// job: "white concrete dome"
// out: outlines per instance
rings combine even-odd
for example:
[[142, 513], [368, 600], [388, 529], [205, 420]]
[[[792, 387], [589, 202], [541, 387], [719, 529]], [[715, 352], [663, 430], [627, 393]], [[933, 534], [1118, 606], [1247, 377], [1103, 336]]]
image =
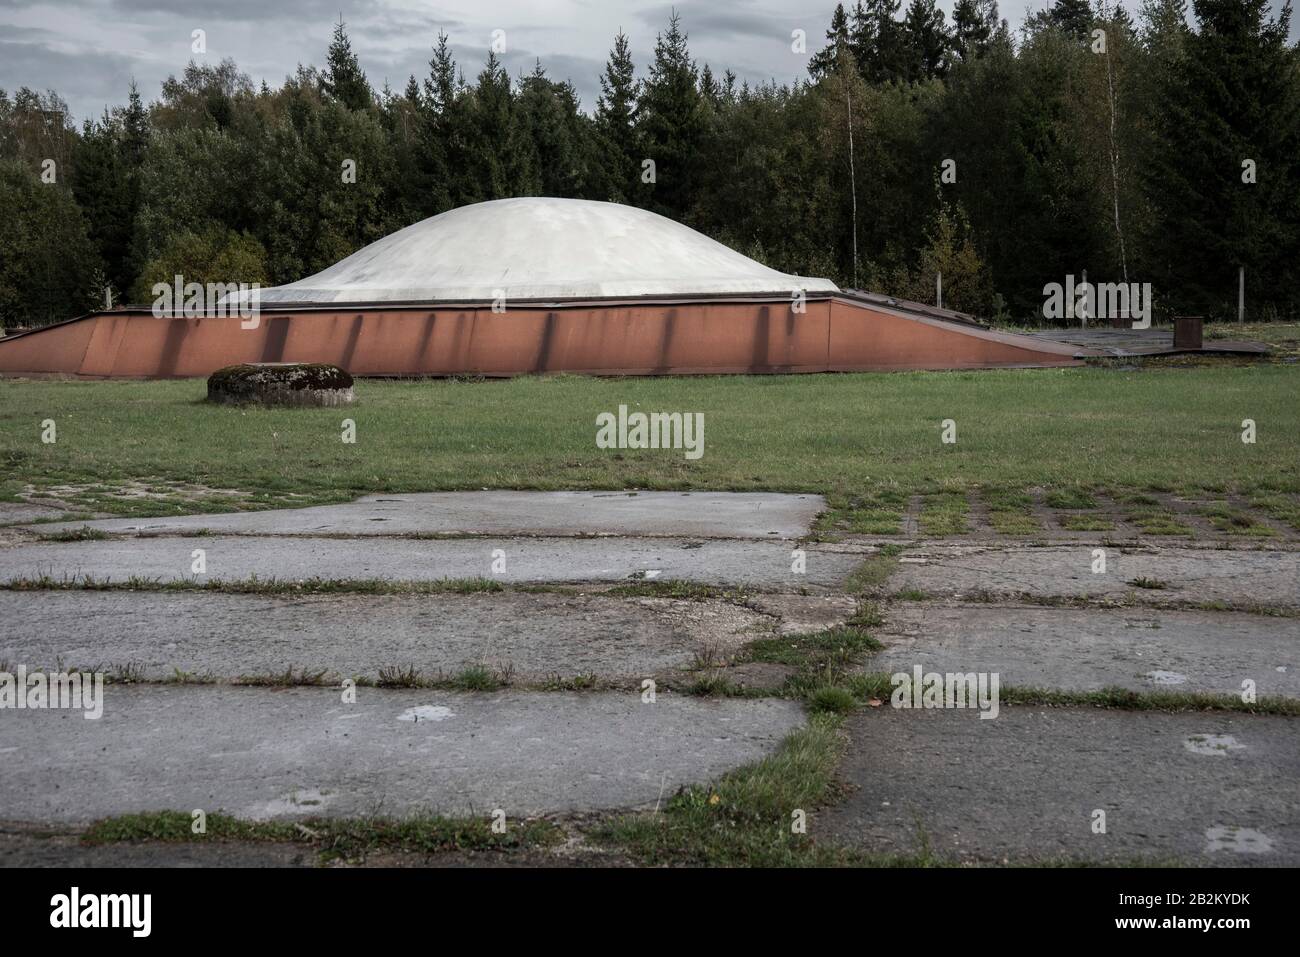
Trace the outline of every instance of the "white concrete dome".
[[835, 292], [838, 288], [828, 280], [795, 276], [775, 271], [675, 221], [636, 207], [596, 201], [549, 198], [513, 198], [460, 207], [411, 225], [364, 248], [319, 273], [290, 284], [261, 290], [261, 303], [343, 303], [425, 301], [486, 301], [501, 296], [510, 299], [568, 299], [715, 294], [792, 294], [797, 288], [810, 292]]

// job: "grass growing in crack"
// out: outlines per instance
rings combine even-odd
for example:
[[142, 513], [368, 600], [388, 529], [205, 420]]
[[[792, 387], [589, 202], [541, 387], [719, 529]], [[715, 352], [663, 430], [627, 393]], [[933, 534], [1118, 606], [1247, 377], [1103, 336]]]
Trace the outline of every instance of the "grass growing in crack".
[[604, 594], [615, 597], [655, 597], [694, 600], [718, 599], [723, 600], [743, 600], [749, 596], [744, 589], [711, 585], [685, 580], [667, 579], [665, 580], [637, 581], [615, 586], [606, 590]]
[[1144, 576], [1140, 576], [1125, 582], [1134, 587], [1149, 590], [1164, 590], [1168, 588], [1168, 582]]
[[186, 685], [189, 684], [213, 684], [215, 679], [210, 674], [186, 671], [178, 667], [173, 667], [173, 673], [170, 679], [170, 683]]
[[1114, 531], [1115, 525], [1112, 520], [1100, 516], [1081, 514], [1059, 516], [1058, 521], [1062, 528], [1071, 531], [1087, 532], [1092, 531]]
[[845, 622], [846, 626], [866, 629], [880, 627], [886, 622], [879, 605], [875, 601], [859, 600], [854, 614]]
[[872, 595], [879, 592], [898, 566], [898, 556], [904, 549], [904, 545], [897, 543], [888, 543], [881, 546], [849, 575], [845, 587], [849, 593], [857, 595]]
[[824, 842], [813, 842], [804, 834], [793, 833], [792, 822], [797, 811], [807, 814], [835, 797], [834, 776], [844, 744], [838, 714], [815, 713], [806, 726], [789, 735], [774, 754], [727, 774], [711, 786], [683, 788], [659, 812], [619, 815], [598, 825], [590, 834], [595, 841], [619, 849], [644, 865], [784, 866], [921, 866], [937, 862], [925, 856], [871, 856]]
[[995, 488], [983, 491], [982, 497], [988, 511], [988, 521], [998, 534], [1013, 536], [1026, 536], [1035, 535], [1043, 531], [1043, 526], [1033, 513], [1033, 500], [1030, 495], [1019, 489]]
[[0, 590], [25, 591], [48, 590], [127, 591], [158, 591], [171, 592], [208, 591], [227, 594], [279, 595], [284, 594], [465, 594], [502, 592], [506, 589], [499, 581], [477, 578], [422, 581], [396, 581], [381, 579], [334, 579], [314, 578], [299, 580], [250, 578], [235, 580], [218, 580], [203, 582], [191, 580], [164, 580], [134, 576], [119, 580], [89, 576], [62, 577], [40, 576], [32, 578], [18, 578], [0, 583]]
[[405, 667], [399, 666], [384, 666], [379, 669], [376, 686], [382, 688], [416, 688], [421, 687], [425, 684], [414, 664]]
[[1148, 690], [1138, 691], [1115, 687], [1109, 687], [1089, 692], [1060, 691], [1029, 687], [1004, 687], [999, 691], [1002, 704], [1059, 707], [1092, 707], [1123, 710], [1185, 712], [1234, 712], [1268, 715], [1300, 716], [1300, 701], [1280, 696], [1269, 695], [1261, 696], [1251, 703], [1243, 702], [1240, 695], [1203, 692]]
[[142, 841], [174, 843], [242, 842], [306, 844], [314, 848], [324, 862], [333, 859], [360, 860], [369, 852], [384, 850], [432, 853], [455, 850], [494, 851], [550, 846], [562, 840], [562, 830], [544, 819], [507, 824], [505, 833], [493, 833], [490, 819], [417, 816], [406, 818], [367, 818], [355, 819], [309, 818], [299, 822], [245, 820], [217, 812], [206, 815], [206, 833], [194, 834], [190, 812], [164, 811], [117, 816], [92, 823], [81, 837], [86, 844], [97, 845]]
[[1257, 494], [1250, 498], [1249, 503], [1251, 507], [1260, 509], [1275, 519], [1290, 525], [1295, 531], [1300, 531], [1300, 498], [1290, 497], [1280, 494]]
[[867, 622], [878, 623], [880, 618], [874, 605], [866, 605], [846, 624], [810, 634], [779, 636], [755, 640], [746, 645], [738, 657], [738, 661], [776, 664], [794, 669], [782, 687], [782, 694], [803, 699], [813, 711], [847, 711], [845, 695], [841, 686], [844, 677], [868, 656], [884, 647], [867, 630]]
[[1098, 502], [1089, 489], [1078, 487], [1063, 487], [1054, 489], [1046, 494], [1044, 502], [1048, 507], [1066, 510], [1081, 510], [1094, 509], [1098, 507]]
[[328, 677], [328, 669], [311, 671], [304, 667], [300, 671], [291, 666], [285, 672], [262, 675], [242, 675], [232, 680], [234, 685], [269, 687], [285, 687], [300, 686], [319, 687], [334, 684]]
[[958, 492], [940, 492], [925, 496], [919, 518], [920, 528], [923, 534], [929, 537], [939, 537], [958, 536], [968, 534], [967, 516], [969, 511], [969, 504], [965, 494]]
[[763, 662], [792, 666], [806, 670], [820, 671], [829, 666], [840, 668], [848, 667], [856, 663], [866, 654], [880, 650], [883, 646], [863, 628], [855, 625], [844, 625], [809, 634], [783, 636], [755, 640], [746, 645], [740, 655], [740, 660]]
[[831, 496], [828, 503], [831, 508], [819, 515], [814, 527], [814, 533], [823, 538], [835, 537], [841, 534], [876, 535], [896, 535], [900, 533], [903, 516], [908, 504], [909, 494], [900, 488], [885, 488], [855, 497]]
[[484, 692], [498, 690], [510, 683], [508, 674], [496, 672], [484, 666], [471, 666], [465, 668], [455, 675], [447, 682], [447, 686], [455, 690]]
[[847, 688], [836, 685], [825, 685], [812, 691], [806, 699], [806, 705], [811, 712], [816, 713], [826, 712], [840, 714], [847, 713], [856, 709], [858, 705], [858, 701], [852, 691]]
[[552, 691], [585, 691], [594, 690], [600, 687], [600, 681], [596, 673], [583, 673], [574, 675], [554, 675], [539, 684], [537, 690]]
[[989, 522], [997, 533], [1002, 535], [1022, 537], [1036, 535], [1043, 531], [1043, 526], [1033, 514], [1008, 511], [989, 511]]
[[1198, 509], [1198, 513], [1206, 517], [1216, 529], [1230, 535], [1261, 537], [1274, 537], [1277, 533], [1271, 528], [1244, 511], [1233, 508], [1226, 503], [1217, 503]]
[[75, 542], [105, 540], [110, 537], [107, 533], [99, 529], [83, 526], [78, 528], [62, 530], [57, 532], [40, 534], [38, 539], [43, 542]]
[[[1232, 712], [1267, 715], [1300, 716], [1300, 700], [1274, 695], [1261, 696], [1251, 703], [1244, 702], [1238, 694], [1161, 690], [1135, 690], [1112, 686], [1092, 691], [1070, 691], [1002, 684], [999, 690], [999, 704], [1005, 706], [1080, 708], [1085, 707], [1133, 711], [1187, 712]], [[861, 701], [876, 699], [888, 702], [894, 690], [891, 674], [872, 672], [848, 676], [844, 685]]]
[[735, 684], [720, 671], [713, 670], [699, 673], [693, 676], [682, 688], [683, 693], [699, 697], [735, 697], [744, 696], [748, 693], [739, 686]]
[[1143, 509], [1129, 514], [1126, 519], [1146, 535], [1161, 537], [1193, 537], [1194, 533], [1192, 528], [1180, 521], [1172, 511], [1161, 509]]

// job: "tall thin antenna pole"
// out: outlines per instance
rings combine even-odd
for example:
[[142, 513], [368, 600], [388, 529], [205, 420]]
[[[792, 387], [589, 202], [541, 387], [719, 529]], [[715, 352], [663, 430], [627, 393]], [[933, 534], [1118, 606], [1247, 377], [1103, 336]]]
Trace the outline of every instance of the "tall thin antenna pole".
[[854, 147], [852, 121], [851, 90], [847, 79], [845, 84], [848, 125], [848, 136], [852, 207], [852, 234], [853, 262], [852, 271], [854, 288], [858, 286], [858, 244], [857, 225], [856, 182]]
[[[1116, 138], [1116, 104], [1112, 70], [1110, 47], [1108, 43], [1105, 52], [1108, 84], [1110, 121], [1110, 154], [1113, 194], [1114, 221], [1122, 273], [1124, 282], [1128, 283], [1126, 249], [1121, 227], [1119, 201], [1119, 174], [1118, 167], [1119, 159], [1118, 144]], [[1102, 12], [1104, 19], [1109, 17], [1107, 4], [1102, 2]]]

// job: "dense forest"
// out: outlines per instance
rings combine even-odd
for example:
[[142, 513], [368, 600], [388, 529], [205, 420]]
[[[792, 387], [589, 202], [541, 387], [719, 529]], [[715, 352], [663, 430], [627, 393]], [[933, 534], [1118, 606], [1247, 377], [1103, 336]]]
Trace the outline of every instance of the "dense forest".
[[1239, 267], [1246, 269], [1249, 318], [1292, 317], [1300, 310], [1300, 49], [1288, 44], [1290, 0], [1275, 19], [1266, 0], [1146, 0], [1133, 18], [1112, 3], [1060, 0], [1014, 29], [1000, 17], [995, 0], [957, 0], [951, 20], [929, 0], [864, 0], [833, 9], [825, 39], [809, 37], [809, 76], [791, 85], [738, 83], [732, 72], [693, 59], [686, 24], [675, 13], [659, 34], [651, 62], [638, 69], [624, 35], [614, 38], [595, 105], [584, 110], [571, 83], [536, 69], [512, 78], [492, 52], [479, 64], [455, 63], [445, 34], [432, 39], [428, 73], [397, 90], [370, 83], [340, 21], [322, 67], [301, 66], [277, 89], [254, 85], [233, 61], [192, 62], [147, 105], [133, 86], [122, 105], [76, 129], [56, 91], [0, 93], [0, 325], [46, 324], [113, 302], [149, 302], [151, 285], [180, 273], [186, 280], [280, 284], [313, 273], [400, 227], [463, 204], [519, 195], [578, 197], [637, 204], [679, 220], [778, 269], [933, 302], [935, 273], [943, 272], [944, 304], [1003, 321], [1042, 323], [1044, 285], [1086, 272], [1092, 281], [1152, 283], [1157, 320], [1176, 314], [1235, 317]]

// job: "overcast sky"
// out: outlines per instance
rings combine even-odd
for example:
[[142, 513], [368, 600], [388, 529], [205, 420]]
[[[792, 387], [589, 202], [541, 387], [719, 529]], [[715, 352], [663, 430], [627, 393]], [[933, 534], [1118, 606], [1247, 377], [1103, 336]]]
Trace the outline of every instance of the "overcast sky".
[[[0, 89], [54, 89], [66, 99], [77, 121], [125, 101], [128, 82], [134, 77], [147, 101], [156, 98], [167, 75], [180, 73], [191, 56], [191, 33], [198, 28], [206, 32], [208, 62], [230, 57], [255, 80], [277, 86], [298, 63], [322, 65], [334, 22], [341, 11], [363, 68], [376, 88], [386, 80], [399, 91], [410, 73], [424, 77], [431, 45], [440, 28], [449, 34], [459, 64], [470, 79], [479, 71], [495, 29], [505, 30], [506, 64], [513, 76], [530, 69], [537, 57], [552, 78], [573, 80], [587, 111], [594, 107], [600, 73], [613, 38], [620, 28], [629, 36], [639, 75], [643, 75], [656, 38], [674, 5], [681, 14], [693, 55], [720, 75], [728, 67], [744, 80], [787, 82], [804, 74], [806, 58], [790, 52], [792, 29], [806, 30], [810, 52], [821, 48], [834, 0], [580, 0], [459, 0], [439, 4], [411, 0], [0, 0]], [[1000, 0], [1001, 14], [1017, 27], [1028, 10], [1045, 8], [1051, 0]], [[940, 6], [950, 13], [954, 0], [940, 0]], [[1140, 0], [1124, 0], [1131, 13]]]

